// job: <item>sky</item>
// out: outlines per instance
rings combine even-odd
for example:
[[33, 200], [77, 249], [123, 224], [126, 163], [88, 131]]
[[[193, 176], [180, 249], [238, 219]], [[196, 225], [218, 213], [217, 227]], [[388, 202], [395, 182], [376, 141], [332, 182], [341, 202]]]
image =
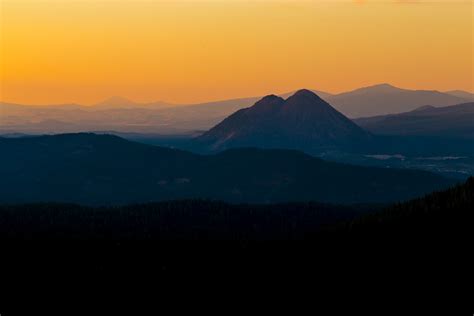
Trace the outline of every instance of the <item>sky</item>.
[[315, 89], [334, 93], [385, 82], [404, 88], [447, 90], [460, 89], [474, 92], [473, 36], [474, 1], [381, 1], [255, 0], [186, 0], [164, 1], [142, 0], [0, 0], [0, 101], [29, 104], [78, 103], [91, 104], [118, 95], [140, 102], [163, 101], [177, 103], [189, 103], [287, 92], [302, 88]]

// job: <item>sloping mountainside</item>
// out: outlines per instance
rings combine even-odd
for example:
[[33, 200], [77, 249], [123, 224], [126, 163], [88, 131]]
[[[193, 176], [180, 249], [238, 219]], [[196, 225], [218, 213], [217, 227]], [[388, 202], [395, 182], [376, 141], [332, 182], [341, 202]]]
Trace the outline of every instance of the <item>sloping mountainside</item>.
[[182, 151], [130, 142], [115, 136], [88, 134], [64, 134], [64, 135], [23, 138], [0, 139], [0, 188], [0, 202], [7, 203], [37, 202], [42, 201], [71, 202], [90, 204], [117, 204], [190, 198], [207, 198], [233, 202], [250, 202], [263, 203], [293, 201], [313, 201], [337, 203], [358, 203], [372, 202], [383, 203], [409, 199], [452, 185], [454, 181], [428, 172], [418, 171], [361, 167], [327, 162], [296, 151], [286, 150], [237, 149], [210, 156], [202, 156]]
[[462, 98], [468, 101], [474, 101], [474, 93], [469, 92], [461, 90], [451, 90], [453, 91], [448, 91], [445, 93], [452, 95]]
[[401, 89], [388, 84], [381, 84], [331, 96], [327, 99], [334, 107], [350, 118], [354, 118], [405, 112], [413, 110], [419, 107], [427, 105], [436, 106], [445, 106], [459, 104], [469, 101], [461, 97], [437, 91]]
[[207, 145], [214, 150], [220, 150], [235, 147], [249, 146], [267, 148], [288, 148], [309, 151], [314, 151], [359, 145], [371, 140], [372, 136], [366, 132], [333, 108], [326, 102], [309, 90], [300, 90], [286, 100], [273, 95], [265, 97], [251, 107], [236, 112], [197, 139], [197, 141]]
[[439, 107], [425, 106], [409, 112], [398, 114], [372, 117], [356, 119], [355, 122], [360, 126], [367, 130], [380, 135], [400, 135], [423, 136], [455, 137], [468, 138], [474, 138], [474, 103], [466, 103], [444, 107]]
[[467, 237], [472, 228], [472, 221], [474, 217], [474, 178], [470, 177], [465, 183], [441, 192], [435, 192], [424, 197], [420, 198], [404, 203], [394, 205], [382, 211], [364, 215], [338, 227], [343, 231], [354, 233], [385, 235], [395, 235], [402, 236], [407, 234], [411, 236], [416, 235], [431, 238], [447, 239], [451, 238], [455, 235], [463, 234]]

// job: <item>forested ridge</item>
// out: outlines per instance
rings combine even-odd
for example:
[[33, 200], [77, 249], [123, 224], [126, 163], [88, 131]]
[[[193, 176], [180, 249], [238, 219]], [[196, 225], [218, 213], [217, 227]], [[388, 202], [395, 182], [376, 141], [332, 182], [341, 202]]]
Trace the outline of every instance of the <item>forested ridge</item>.
[[266, 205], [257, 205], [245, 204], [235, 205], [217, 201], [205, 200], [178, 200], [173, 201], [112, 207], [90, 207], [73, 204], [63, 204], [49, 203], [0, 206], [0, 237], [29, 240], [47, 239], [100, 240], [206, 240], [210, 239], [227, 240], [305, 239], [323, 227], [328, 227], [336, 223], [350, 219], [378, 207], [365, 205], [347, 206], [338, 206], [316, 203], [293, 203]]
[[425, 171], [402, 169], [364, 167], [326, 161], [294, 150], [243, 148], [229, 150], [213, 155], [199, 155], [184, 151], [132, 142], [115, 136], [80, 133], [8, 139], [0, 137], [0, 204], [16, 204], [50, 202], [74, 203], [93, 206], [108, 205], [124, 205], [171, 200], [204, 199], [224, 201], [235, 204], [243, 203], [268, 204], [315, 201], [332, 204], [389, 203], [408, 200], [436, 190], [444, 189], [454, 185], [458, 181]]
[[399, 233], [403, 234], [412, 233], [417, 233], [421, 234], [430, 232], [432, 234], [445, 235], [449, 233], [458, 233], [462, 232], [467, 233], [467, 229], [472, 226], [472, 222], [474, 210], [474, 179], [472, 176], [463, 184], [458, 185], [445, 191], [435, 192], [426, 196], [403, 203], [398, 203], [387, 208], [382, 211], [366, 214], [344, 224], [339, 226], [339, 229], [356, 233], [362, 233], [393, 234]]
[[[99, 292], [100, 298], [112, 288], [121, 292], [125, 283], [129, 291], [144, 290], [143, 283], [169, 291], [173, 288], [181, 295], [183, 280], [194, 282], [193, 297], [212, 280], [231, 287], [239, 283], [248, 291], [252, 290], [250, 281], [263, 280], [268, 285], [296, 280], [305, 281], [309, 289], [318, 287], [325, 291], [332, 289], [340, 298], [340, 291], [345, 289], [350, 293], [365, 293], [364, 285], [377, 291], [386, 288], [411, 294], [418, 303], [422, 292], [446, 298], [446, 290], [458, 300], [457, 306], [466, 300], [467, 276], [472, 266], [470, 257], [474, 187], [474, 179], [470, 178], [465, 184], [412, 201], [387, 207], [369, 205], [337, 206], [315, 203], [294, 203], [271, 205], [234, 205], [216, 201], [194, 200], [175, 201], [117, 207], [87, 207], [78, 205], [54, 203], [0, 206], [0, 245], [2, 252], [1, 269], [2, 285], [12, 295], [16, 293], [36, 297], [45, 292], [45, 285], [53, 286], [65, 296], [71, 295], [66, 289], [81, 289], [82, 293]], [[428, 304], [434, 304], [431, 295]], [[286, 289], [293, 291], [295, 286]]]
[[310, 202], [305, 203], [263, 204], [232, 204], [208, 200], [184, 200], [110, 207], [90, 207], [73, 204], [50, 203], [0, 206], [0, 238], [4, 241], [9, 239], [36, 240], [40, 239], [109, 240], [253, 240], [306, 240], [316, 238], [321, 235], [356, 234], [366, 233], [375, 235], [392, 233], [415, 234], [456, 232], [466, 225], [472, 222], [472, 213], [474, 209], [474, 178], [470, 178], [467, 182], [444, 191], [436, 192], [415, 200], [386, 207], [379, 205], [363, 205], [341, 206]]

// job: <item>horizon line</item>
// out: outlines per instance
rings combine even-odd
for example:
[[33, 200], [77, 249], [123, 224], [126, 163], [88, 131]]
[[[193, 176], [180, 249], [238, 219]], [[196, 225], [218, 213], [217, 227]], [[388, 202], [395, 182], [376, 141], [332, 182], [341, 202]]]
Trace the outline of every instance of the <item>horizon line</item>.
[[288, 92], [278, 93], [272, 93], [250, 96], [240, 96], [217, 99], [186, 103], [179, 103], [156, 99], [151, 101], [136, 101], [126, 96], [120, 95], [111, 95], [111, 96], [99, 99], [93, 103], [82, 103], [73, 101], [67, 102], [62, 102], [47, 104], [41, 103], [23, 103], [6, 101], [0, 98], [0, 103], [20, 105], [31, 106], [53, 106], [74, 105], [88, 107], [94, 107], [101, 103], [109, 100], [113, 98], [119, 98], [125, 101], [138, 104], [147, 105], [155, 103], [161, 103], [172, 106], [189, 106], [210, 103], [214, 103], [235, 100], [247, 99], [263, 97], [267, 95], [283, 95], [295, 92], [302, 89], [307, 89], [313, 91], [335, 95], [346, 93], [361, 89], [387, 85], [401, 90], [422, 91], [430, 91], [443, 93], [447, 93], [457, 91], [474, 94], [474, 91], [459, 89], [442, 90], [434, 89], [416, 89], [401, 87], [388, 83], [379, 83], [375, 84], [366, 85], [351, 89], [338, 92], [332, 92], [308, 88], [300, 88], [292, 90]]

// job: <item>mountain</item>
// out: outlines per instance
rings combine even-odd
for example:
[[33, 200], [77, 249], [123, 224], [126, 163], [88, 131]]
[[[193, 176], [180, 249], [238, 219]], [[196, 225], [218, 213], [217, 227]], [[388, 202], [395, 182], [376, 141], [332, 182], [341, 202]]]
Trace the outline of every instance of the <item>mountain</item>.
[[409, 199], [452, 185], [455, 181], [427, 172], [419, 171], [361, 167], [329, 162], [295, 151], [286, 150], [237, 149], [227, 151], [214, 155], [199, 155], [188, 152], [130, 142], [116, 136], [88, 134], [61, 134], [63, 135], [13, 138], [0, 138], [0, 188], [0, 203], [14, 203], [48, 201], [94, 204], [119, 204], [190, 198], [206, 198], [234, 202], [247, 202], [264, 203], [294, 201], [314, 201], [340, 203], [357, 203], [368, 202], [383, 203]]
[[382, 135], [401, 135], [424, 136], [451, 137], [474, 138], [474, 103], [465, 103], [456, 105], [444, 107], [439, 107], [425, 106], [409, 112], [399, 114], [379, 116], [358, 119], [354, 120], [361, 127], [374, 133]]
[[474, 93], [466, 92], [468, 91], [458, 90], [453, 90], [451, 91], [447, 91], [446, 93], [451, 95], [465, 99], [470, 101], [474, 101]]
[[370, 140], [372, 136], [359, 127], [310, 90], [300, 90], [286, 100], [280, 97], [273, 95], [266, 96], [251, 107], [237, 111], [197, 139], [197, 141], [206, 144], [215, 150], [237, 147], [243, 147], [247, 146], [269, 148], [288, 148], [309, 151], [317, 151], [322, 149], [335, 148], [362, 143]]
[[469, 101], [461, 97], [437, 91], [425, 90], [411, 90], [398, 88], [388, 84], [380, 84], [373, 86], [362, 88], [332, 96], [327, 99], [334, 107], [347, 116], [353, 118], [399, 113], [413, 110], [421, 106], [427, 105], [436, 106], [445, 106], [463, 103]]
[[[224, 100], [194, 104], [174, 104], [163, 102], [139, 103], [120, 97], [112, 97], [93, 106], [86, 106], [74, 104], [34, 106], [4, 103], [0, 102], [0, 133], [32, 133], [39, 134], [43, 133], [111, 130], [128, 133], [190, 134], [199, 131], [207, 130], [238, 110], [249, 107], [256, 103], [262, 97], [253, 97]], [[468, 102], [473, 99], [467, 98], [466, 93], [458, 96], [434, 91], [422, 91], [399, 89], [386, 84], [382, 84], [345, 93], [335, 94], [312, 90], [323, 99], [345, 115], [351, 117], [361, 117], [390, 114], [413, 110], [418, 107], [426, 105], [439, 106], [457, 104]], [[63, 127], [59, 129], [50, 130], [47, 124], [40, 123], [50, 121], [61, 122]], [[278, 95], [286, 99], [294, 93], [285, 93]]]

